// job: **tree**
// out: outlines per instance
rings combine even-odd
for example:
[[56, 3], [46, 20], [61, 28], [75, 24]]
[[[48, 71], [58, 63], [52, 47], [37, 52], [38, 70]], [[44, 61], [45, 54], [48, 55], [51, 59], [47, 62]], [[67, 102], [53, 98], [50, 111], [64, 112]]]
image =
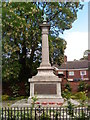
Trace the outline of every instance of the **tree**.
[[41, 61], [41, 31], [39, 28], [39, 24], [43, 22], [43, 18], [42, 17], [44, 11], [48, 16], [48, 21], [51, 25], [49, 37], [50, 45], [50, 61], [54, 64], [56, 63], [60, 65], [63, 60], [64, 51], [66, 47], [66, 43], [65, 40], [64, 40], [59, 37], [60, 33], [63, 33], [64, 30], [69, 29], [72, 27], [72, 23], [76, 20], [77, 16], [78, 9], [82, 9], [82, 5], [79, 3], [68, 3], [70, 2], [63, 3], [57, 2], [53, 3], [47, 2], [32, 2], [34, 3], [28, 2], [18, 2], [14, 3], [14, 2], [7, 3], [3, 2], [2, 5], [2, 41], [3, 49], [2, 47], [3, 55], [2, 54], [3, 61], [2, 65], [3, 69], [3, 80], [12, 80], [27, 81], [28, 78], [30, 78], [37, 73], [37, 69], [35, 68], [39, 67], [39, 65]]
[[49, 40], [50, 52], [50, 58], [51, 64], [56, 64], [61, 65], [64, 61], [63, 57], [64, 59], [64, 51], [66, 48], [66, 44], [67, 44], [65, 40], [61, 38], [57, 37], [56, 39], [54, 36], [49, 36]]
[[88, 53], [90, 53], [90, 52], [89, 48], [88, 50], [85, 50], [83, 54], [83, 58], [79, 59], [82, 60], [88, 60]]
[[59, 35], [59, 33], [63, 33], [64, 30], [72, 28], [72, 24], [77, 18], [77, 14], [78, 10], [83, 8], [83, 5], [78, 2], [45, 2], [39, 3], [41, 2], [35, 2], [37, 3], [33, 3], [35, 4], [39, 7], [38, 8], [42, 9], [48, 16], [48, 21], [50, 22], [51, 26], [51, 34], [55, 36]]
[[[20, 71], [18, 71], [19, 77], [20, 75], [19, 79], [27, 79], [27, 78], [32, 76], [36, 72], [33, 68], [38, 66], [38, 62], [40, 58], [40, 52], [39, 54], [40, 49], [42, 48], [37, 45], [41, 43], [40, 39], [40, 35], [39, 24], [37, 24], [37, 20], [40, 24], [40, 18], [37, 13], [39, 12], [40, 17], [41, 16], [39, 10], [40, 9], [36, 9], [36, 6], [30, 3], [29, 4], [25, 3], [8, 3], [8, 5], [5, 3], [3, 3], [3, 14], [2, 12], [3, 18], [2, 20], [3, 24], [3, 42], [2, 40], [3, 48], [3, 60], [5, 57], [6, 61], [2, 61], [8, 63], [6, 68], [8, 69], [10, 66], [11, 65], [16, 62], [18, 63], [19, 61], [19, 65], [12, 68], [16, 69], [14, 68], [16, 67], [17, 69], [20, 68]], [[5, 65], [4, 62], [3, 65]], [[13, 71], [12, 75], [14, 73]], [[5, 77], [8, 78], [8, 76]], [[37, 64], [34, 63], [36, 62]], [[29, 15], [29, 19], [28, 17]], [[27, 16], [27, 20], [26, 18]], [[21, 65], [21, 69], [20, 67]], [[33, 69], [33, 73], [32, 71]], [[35, 17], [36, 16], [38, 17]]]

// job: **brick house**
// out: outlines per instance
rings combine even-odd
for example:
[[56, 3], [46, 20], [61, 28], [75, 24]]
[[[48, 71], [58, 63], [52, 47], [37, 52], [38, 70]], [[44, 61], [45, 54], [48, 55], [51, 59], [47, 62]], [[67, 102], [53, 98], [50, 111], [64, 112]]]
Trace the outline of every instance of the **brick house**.
[[90, 84], [90, 52], [88, 55], [88, 59], [86, 60], [79, 60], [71, 61], [67, 61], [67, 56], [64, 57], [64, 63], [60, 66], [55, 66], [54, 68], [55, 74], [59, 76], [61, 79], [62, 77], [62, 90], [64, 86], [67, 82], [69, 82], [72, 88], [73, 93], [74, 92], [77, 91], [77, 88], [81, 80], [82, 81], [83, 81], [89, 84]]

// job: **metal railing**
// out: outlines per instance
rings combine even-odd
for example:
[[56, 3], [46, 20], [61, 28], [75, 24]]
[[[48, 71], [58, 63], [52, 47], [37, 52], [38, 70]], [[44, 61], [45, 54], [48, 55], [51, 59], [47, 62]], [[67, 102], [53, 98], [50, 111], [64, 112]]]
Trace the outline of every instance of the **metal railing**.
[[79, 107], [71, 109], [69, 109], [65, 107], [59, 107], [57, 108], [51, 107], [47, 108], [49, 107], [44, 108], [40, 107], [36, 108], [25, 107], [19, 108], [20, 107], [14, 108], [8, 108], [4, 107], [6, 108], [1, 108], [1, 120], [90, 120], [90, 109], [87, 107]]

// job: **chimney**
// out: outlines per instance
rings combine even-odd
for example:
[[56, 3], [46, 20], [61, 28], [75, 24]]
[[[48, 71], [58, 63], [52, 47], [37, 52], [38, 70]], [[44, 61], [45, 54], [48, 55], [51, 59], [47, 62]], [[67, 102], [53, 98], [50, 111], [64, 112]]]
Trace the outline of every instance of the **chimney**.
[[88, 61], [90, 61], [90, 52], [88, 52]]
[[68, 56], [64, 55], [64, 63], [68, 62], [67, 61], [67, 57]]

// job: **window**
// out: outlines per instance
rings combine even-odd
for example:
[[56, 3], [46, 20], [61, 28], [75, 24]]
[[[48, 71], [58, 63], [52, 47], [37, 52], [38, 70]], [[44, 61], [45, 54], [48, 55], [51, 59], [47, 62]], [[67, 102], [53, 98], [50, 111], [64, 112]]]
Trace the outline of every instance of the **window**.
[[58, 72], [58, 74], [63, 74], [63, 72]]
[[86, 71], [80, 71], [80, 75], [86, 75]]
[[73, 79], [68, 79], [68, 81], [73, 81]]
[[70, 73], [69, 71], [69, 76], [74, 76], [74, 72], [72, 70]]

